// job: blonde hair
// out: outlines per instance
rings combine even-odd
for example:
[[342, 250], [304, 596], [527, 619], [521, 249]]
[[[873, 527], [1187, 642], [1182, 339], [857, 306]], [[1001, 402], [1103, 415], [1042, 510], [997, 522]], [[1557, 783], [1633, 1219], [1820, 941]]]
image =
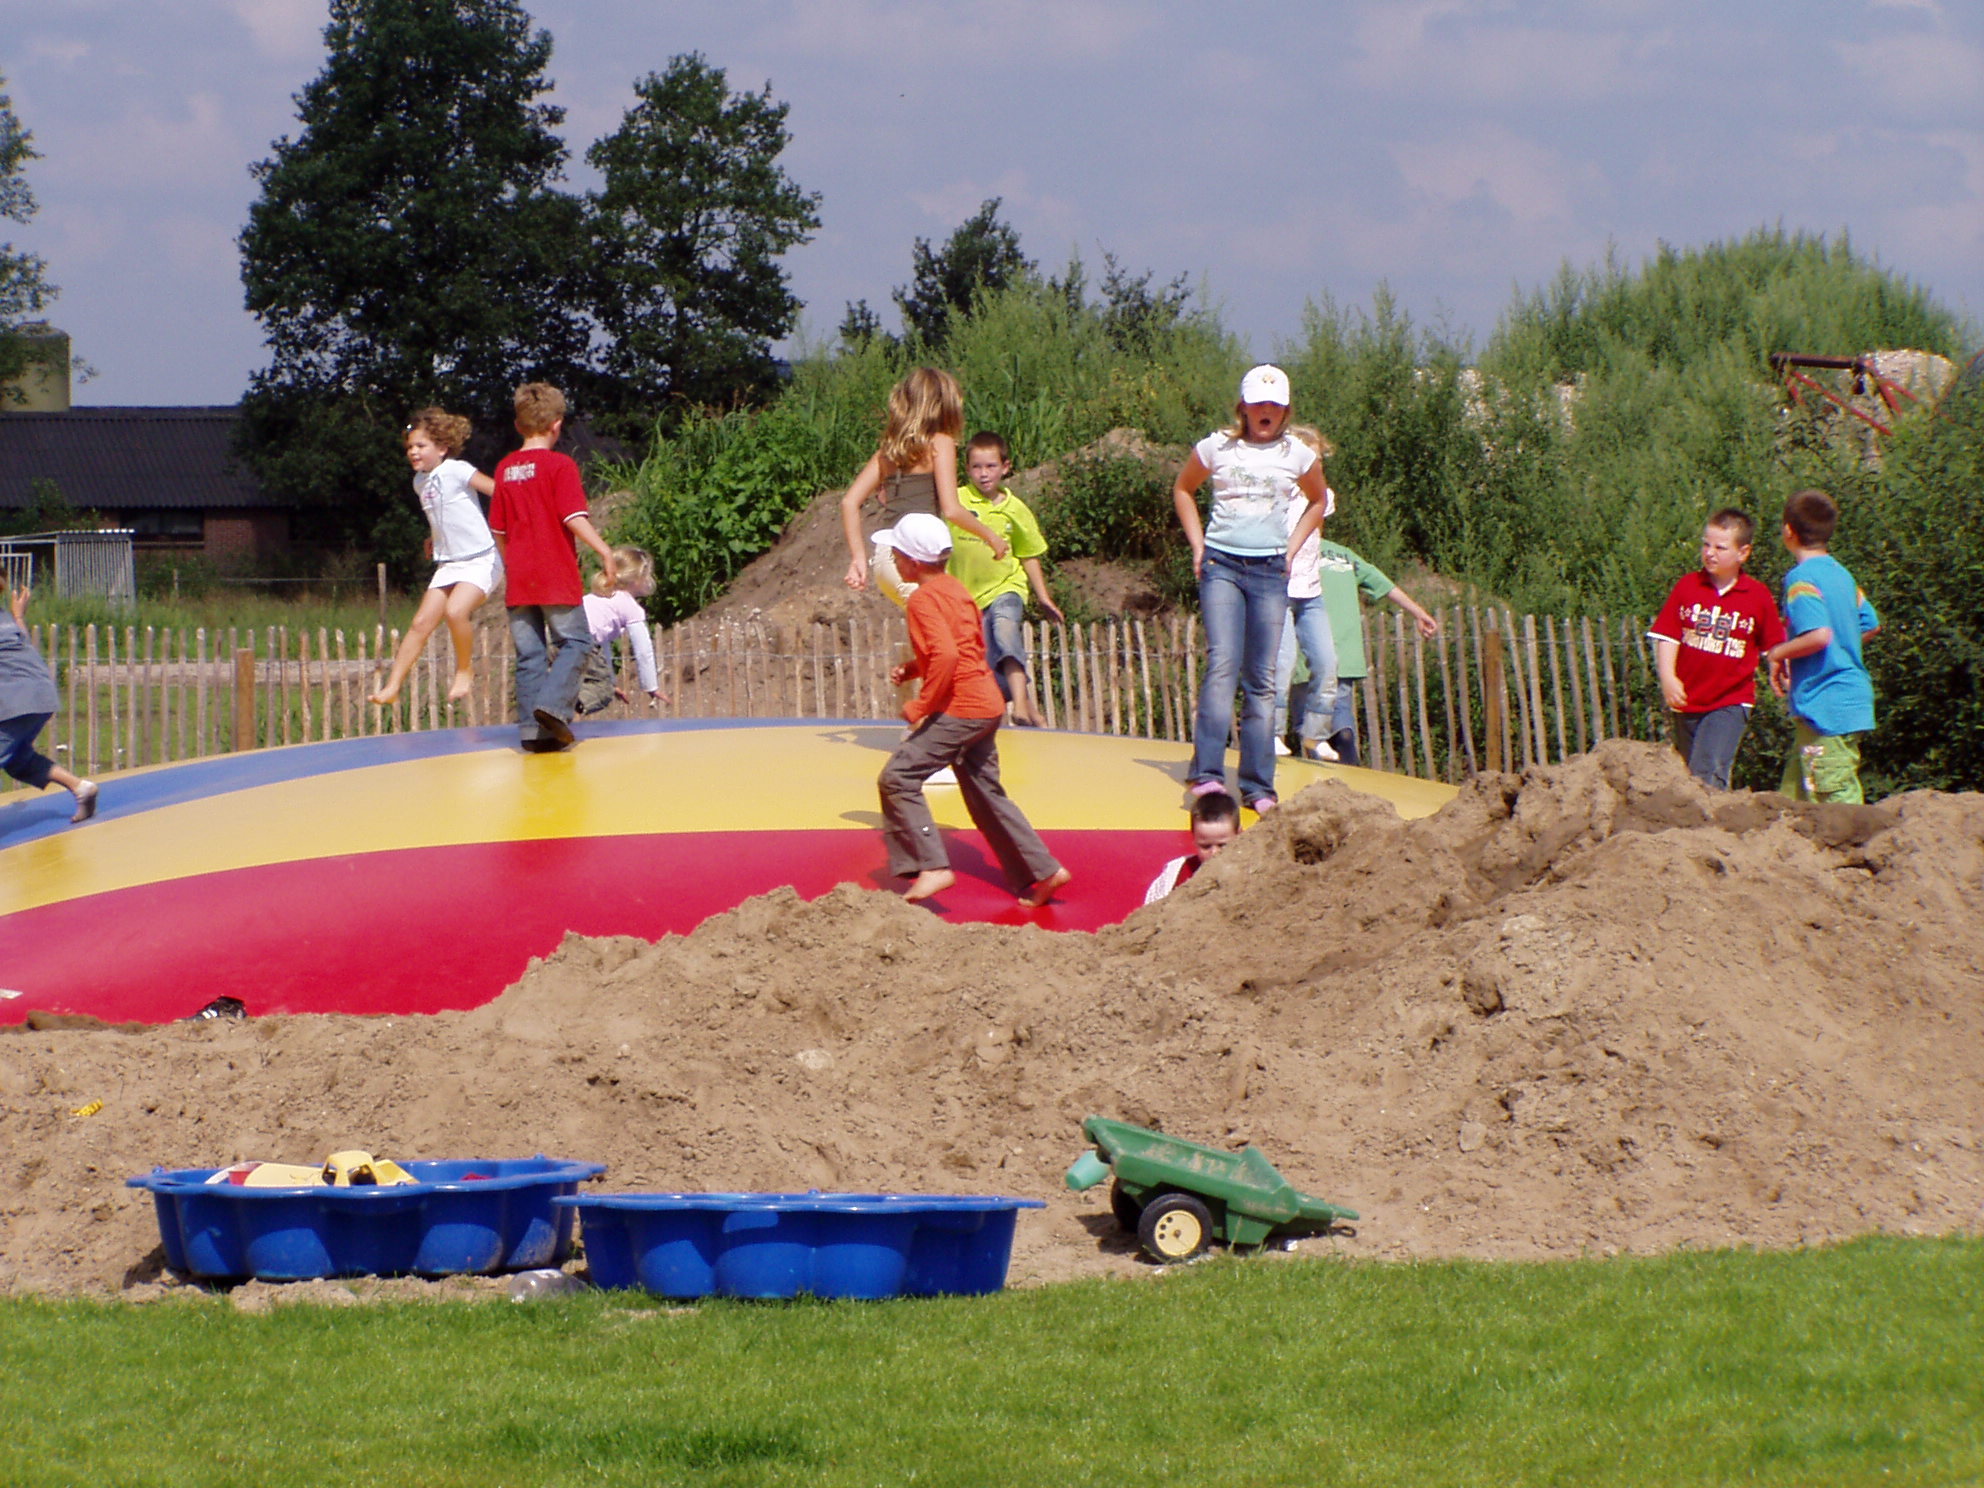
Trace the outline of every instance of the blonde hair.
[[465, 446], [473, 429], [468, 419], [434, 406], [420, 408], [412, 415], [405, 433], [409, 437], [416, 431], [423, 433], [449, 456], [457, 456]]
[[517, 387], [514, 397], [515, 422], [519, 432], [528, 437], [545, 434], [567, 414], [567, 400], [557, 388], [546, 383], [534, 382]]
[[653, 592], [655, 584], [655, 565], [652, 555], [645, 549], [631, 545], [615, 545], [611, 550], [615, 561], [616, 579], [612, 585], [608, 585], [603, 571], [594, 575], [591, 587], [596, 594], [605, 597], [618, 590], [627, 592], [640, 599]]
[[1326, 458], [1334, 455], [1335, 451], [1333, 444], [1314, 427], [1302, 424], [1289, 424], [1284, 426], [1284, 431], [1288, 436], [1309, 447], [1320, 457]]
[[955, 377], [940, 369], [921, 367], [909, 373], [889, 393], [887, 422], [879, 444], [881, 459], [900, 469], [917, 464], [927, 456], [933, 436], [946, 435], [955, 441], [963, 429], [963, 394]]
[[[1226, 431], [1229, 437], [1242, 440], [1248, 440], [1246, 410], [1248, 404], [1237, 401], [1234, 407], [1234, 422], [1232, 427]], [[1288, 407], [1283, 405], [1282, 421], [1273, 438], [1279, 438], [1292, 433], [1292, 428], [1289, 421], [1293, 411]]]

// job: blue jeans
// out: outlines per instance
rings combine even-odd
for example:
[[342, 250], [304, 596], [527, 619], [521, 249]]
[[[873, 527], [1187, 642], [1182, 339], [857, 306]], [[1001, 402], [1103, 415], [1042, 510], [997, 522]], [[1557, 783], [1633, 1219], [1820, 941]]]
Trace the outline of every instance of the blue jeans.
[[1692, 775], [1713, 790], [1727, 790], [1735, 756], [1746, 731], [1750, 710], [1747, 705], [1735, 704], [1697, 714], [1670, 713], [1676, 750], [1687, 762]]
[[1307, 697], [1315, 701], [1298, 718], [1300, 738], [1312, 740], [1328, 738], [1329, 707], [1334, 697], [1337, 680], [1336, 651], [1324, 601], [1319, 597], [1290, 598], [1277, 656], [1275, 679], [1276, 712], [1273, 731], [1276, 737], [1286, 736], [1289, 718], [1290, 696], [1298, 641], [1311, 673]]
[[13, 778], [38, 790], [47, 789], [55, 763], [34, 748], [35, 741], [54, 715], [47, 713], [19, 715], [0, 721], [0, 769]]
[[[521, 740], [528, 743], [540, 737], [534, 711], [541, 708], [566, 721], [574, 717], [584, 665], [594, 646], [583, 606], [519, 606], [508, 611], [515, 658], [514, 693]], [[551, 642], [557, 643], [557, 657], [547, 660]]]
[[1008, 592], [997, 597], [983, 612], [982, 619], [987, 663], [1002, 694], [1011, 702], [1011, 691], [1002, 663], [1008, 660], [1017, 661], [1024, 675], [1026, 666], [1024, 627], [1025, 601], [1017, 594]]
[[1240, 793], [1243, 801], [1274, 794], [1275, 757], [1273, 751], [1274, 665], [1287, 606], [1285, 557], [1280, 554], [1245, 557], [1206, 547], [1200, 585], [1201, 614], [1207, 638], [1208, 656], [1194, 721], [1194, 755], [1190, 772], [1191, 782], [1225, 779], [1225, 749], [1233, 726], [1236, 686], [1245, 697], [1240, 726]]
[[1294, 683], [1290, 691], [1290, 707], [1312, 723], [1321, 723], [1321, 732], [1314, 734], [1304, 733], [1304, 738], [1321, 740], [1330, 744], [1337, 754], [1339, 763], [1355, 766], [1360, 763], [1354, 696], [1358, 679], [1339, 678], [1333, 699], [1315, 699], [1309, 682]]

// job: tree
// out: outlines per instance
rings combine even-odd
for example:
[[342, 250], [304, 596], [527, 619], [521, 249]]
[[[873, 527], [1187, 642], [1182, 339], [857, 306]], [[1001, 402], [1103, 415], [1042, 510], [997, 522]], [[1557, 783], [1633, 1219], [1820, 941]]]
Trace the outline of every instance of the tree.
[[[0, 242], [0, 384], [10, 383], [36, 361], [47, 359], [46, 345], [19, 334], [30, 316], [37, 315], [58, 291], [46, 281], [44, 261], [36, 255], [17, 251], [11, 242]], [[0, 218], [26, 224], [38, 208], [24, 174], [26, 162], [40, 157], [32, 145], [32, 134], [20, 125], [8, 94], [0, 92]], [[0, 89], [4, 91], [5, 78], [0, 75]], [[21, 396], [17, 390], [10, 390], [15, 400]]]
[[401, 546], [415, 537], [398, 445], [407, 412], [430, 401], [462, 410], [484, 431], [505, 431], [512, 387], [535, 376], [569, 384], [584, 366], [590, 334], [578, 295], [582, 240], [580, 203], [555, 189], [567, 152], [554, 130], [564, 111], [536, 100], [552, 86], [543, 74], [553, 45], [513, 0], [331, 0], [325, 68], [296, 99], [303, 130], [251, 169], [262, 189], [240, 240], [247, 307], [264, 325], [272, 363], [254, 376], [243, 409], [243, 454], [271, 490], [301, 508], [307, 537]]
[[933, 250], [928, 240], [917, 238], [913, 250], [913, 285], [908, 289], [898, 288], [893, 294], [907, 330], [931, 349], [942, 347], [954, 316], [969, 316], [975, 296], [1022, 282], [1035, 274], [1037, 266], [1022, 255], [1018, 233], [997, 217], [1003, 198], [995, 197], [983, 202], [977, 212], [954, 231], [941, 250]]
[[837, 330], [839, 341], [850, 350], [860, 350], [878, 337], [885, 337], [879, 317], [863, 298], [846, 304], [844, 316]]
[[1114, 254], [1105, 250], [1104, 263], [1102, 322], [1112, 344], [1120, 351], [1149, 354], [1160, 339], [1186, 319], [1191, 292], [1188, 276], [1183, 272], [1161, 287], [1152, 289], [1154, 271], [1148, 270], [1134, 276], [1120, 265]]
[[603, 335], [596, 402], [617, 411], [651, 411], [664, 403], [712, 405], [771, 388], [777, 375], [769, 344], [791, 332], [800, 306], [777, 259], [817, 230], [819, 196], [799, 189], [776, 163], [789, 138], [785, 125], [788, 106], [773, 100], [769, 89], [732, 95], [723, 72], [692, 52], [636, 83], [637, 100], [615, 132], [591, 146], [586, 158], [604, 177], [603, 187], [587, 197], [594, 316]]

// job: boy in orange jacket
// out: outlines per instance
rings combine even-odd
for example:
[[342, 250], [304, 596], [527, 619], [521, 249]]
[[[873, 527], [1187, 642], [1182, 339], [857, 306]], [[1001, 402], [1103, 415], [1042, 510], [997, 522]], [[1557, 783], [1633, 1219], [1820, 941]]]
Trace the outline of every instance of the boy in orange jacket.
[[943, 518], [912, 512], [875, 539], [893, 549], [905, 584], [916, 584], [905, 610], [914, 659], [891, 670], [896, 685], [920, 677], [922, 689], [903, 709], [912, 727], [881, 773], [878, 782], [891, 873], [913, 879], [904, 899], [919, 903], [952, 886], [957, 880], [921, 789], [930, 776], [947, 766], [954, 769], [968, 814], [993, 851], [1023, 905], [1042, 906], [1073, 876], [1055, 860], [1000, 783], [996, 736], [1006, 705], [987, 663], [980, 614], [968, 590], [946, 571], [953, 543]]

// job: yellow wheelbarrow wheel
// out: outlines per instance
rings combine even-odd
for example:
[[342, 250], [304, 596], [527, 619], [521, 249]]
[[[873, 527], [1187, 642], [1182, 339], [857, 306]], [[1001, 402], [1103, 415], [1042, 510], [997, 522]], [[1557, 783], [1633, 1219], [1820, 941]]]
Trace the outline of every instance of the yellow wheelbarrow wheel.
[[1188, 1260], [1205, 1250], [1213, 1237], [1212, 1217], [1207, 1206], [1194, 1195], [1172, 1192], [1154, 1197], [1146, 1203], [1138, 1219], [1137, 1229], [1140, 1243], [1145, 1251], [1160, 1262], [1173, 1263]]

